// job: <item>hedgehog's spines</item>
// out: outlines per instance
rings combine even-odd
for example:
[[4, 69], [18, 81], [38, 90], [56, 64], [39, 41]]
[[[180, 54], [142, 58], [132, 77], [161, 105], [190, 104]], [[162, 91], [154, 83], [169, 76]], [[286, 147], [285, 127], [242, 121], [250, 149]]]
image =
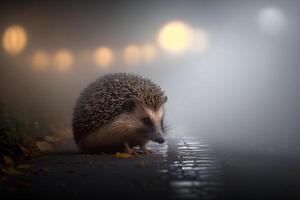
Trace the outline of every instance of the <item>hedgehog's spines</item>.
[[74, 136], [75, 140], [76, 140], [96, 129], [106, 124], [120, 114], [124, 109], [124, 104], [128, 99], [132, 99], [153, 109], [158, 109], [162, 104], [166, 102], [167, 98], [159, 86], [153, 83], [150, 79], [146, 79], [141, 76], [128, 73], [115, 73], [104, 75], [86, 87], [81, 93], [75, 105], [73, 116], [73, 123], [72, 121]]

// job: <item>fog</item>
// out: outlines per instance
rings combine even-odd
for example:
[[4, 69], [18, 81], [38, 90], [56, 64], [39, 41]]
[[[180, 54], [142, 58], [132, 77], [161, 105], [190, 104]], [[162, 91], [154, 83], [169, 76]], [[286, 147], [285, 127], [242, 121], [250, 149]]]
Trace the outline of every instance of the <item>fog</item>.
[[[17, 112], [27, 112], [54, 124], [60, 123], [64, 126], [69, 126], [74, 103], [81, 90], [89, 83], [103, 74], [116, 71], [128, 71], [146, 76], [161, 85], [168, 97], [166, 108], [166, 118], [171, 130], [169, 134], [191, 135], [230, 145], [249, 143], [262, 144], [299, 144], [300, 116], [299, 66], [300, 34], [299, 13], [300, 4], [296, 1], [168, 1], [114, 3], [105, 1], [98, 3], [94, 2], [58, 3], [41, 3], [29, 2], [16, 5], [6, 2], [1, 8], [0, 30], [2, 34], [5, 28], [11, 24], [22, 24], [28, 32], [29, 42], [23, 53], [16, 57], [10, 56], [1, 48], [0, 83], [1, 101]], [[156, 60], [151, 63], [141, 63], [133, 67], [128, 67], [119, 59], [106, 70], [98, 69], [91, 61], [82, 59], [98, 46], [107, 45], [118, 51], [128, 44], [139, 44], [150, 43], [156, 45], [158, 31], [165, 24], [176, 19], [206, 31], [210, 44], [205, 52], [197, 53], [188, 51], [180, 54], [173, 54], [160, 49]], [[29, 58], [34, 51], [40, 49], [51, 52], [61, 48], [68, 48], [73, 52], [74, 60], [71, 70], [66, 73], [60, 73], [51, 68], [44, 71], [33, 70], [30, 66]]]

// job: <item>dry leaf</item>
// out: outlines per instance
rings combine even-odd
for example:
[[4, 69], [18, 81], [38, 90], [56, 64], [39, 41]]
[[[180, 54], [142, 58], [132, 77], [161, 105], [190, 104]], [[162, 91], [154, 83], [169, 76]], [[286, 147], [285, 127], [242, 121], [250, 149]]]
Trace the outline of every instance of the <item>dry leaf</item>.
[[14, 165], [14, 162], [12, 158], [8, 156], [4, 155], [3, 158], [3, 162], [4, 160], [5, 165], [11, 166]]
[[17, 175], [23, 174], [21, 172], [17, 170], [12, 167], [7, 167], [9, 168], [1, 168], [1, 171], [6, 175], [12, 176]]
[[118, 152], [113, 156], [116, 158], [130, 158], [134, 155], [127, 153], [122, 153]]
[[54, 148], [52, 144], [48, 142], [44, 141], [37, 141], [36, 144], [38, 148], [41, 152], [47, 152], [54, 151]]

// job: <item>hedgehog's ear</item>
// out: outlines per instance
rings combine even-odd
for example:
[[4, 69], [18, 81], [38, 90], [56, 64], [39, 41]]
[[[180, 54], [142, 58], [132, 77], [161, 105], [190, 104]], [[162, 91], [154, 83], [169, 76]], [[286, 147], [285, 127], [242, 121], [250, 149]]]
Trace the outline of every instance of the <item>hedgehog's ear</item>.
[[123, 105], [123, 110], [125, 111], [132, 112], [136, 106], [136, 104], [134, 100], [135, 99], [129, 99], [125, 101]]

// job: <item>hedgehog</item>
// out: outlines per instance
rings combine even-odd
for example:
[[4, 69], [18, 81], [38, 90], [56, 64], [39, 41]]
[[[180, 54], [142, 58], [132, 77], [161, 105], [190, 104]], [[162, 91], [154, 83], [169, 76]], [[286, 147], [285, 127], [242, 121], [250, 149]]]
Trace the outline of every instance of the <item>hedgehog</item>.
[[[127, 73], [111, 73], [102, 76], [95, 81], [89, 84], [80, 94], [74, 106], [72, 123], [73, 135], [75, 141], [77, 145], [82, 152], [94, 154], [103, 152], [107, 153], [124, 152], [134, 154], [139, 152], [147, 154], [153, 152], [144, 146], [150, 141], [152, 141], [160, 144], [164, 143], [166, 134], [164, 122], [164, 118], [165, 112], [164, 105], [167, 101], [167, 97], [161, 87], [156, 84], [151, 80], [138, 75]], [[138, 151], [136, 149], [139, 147]]]

